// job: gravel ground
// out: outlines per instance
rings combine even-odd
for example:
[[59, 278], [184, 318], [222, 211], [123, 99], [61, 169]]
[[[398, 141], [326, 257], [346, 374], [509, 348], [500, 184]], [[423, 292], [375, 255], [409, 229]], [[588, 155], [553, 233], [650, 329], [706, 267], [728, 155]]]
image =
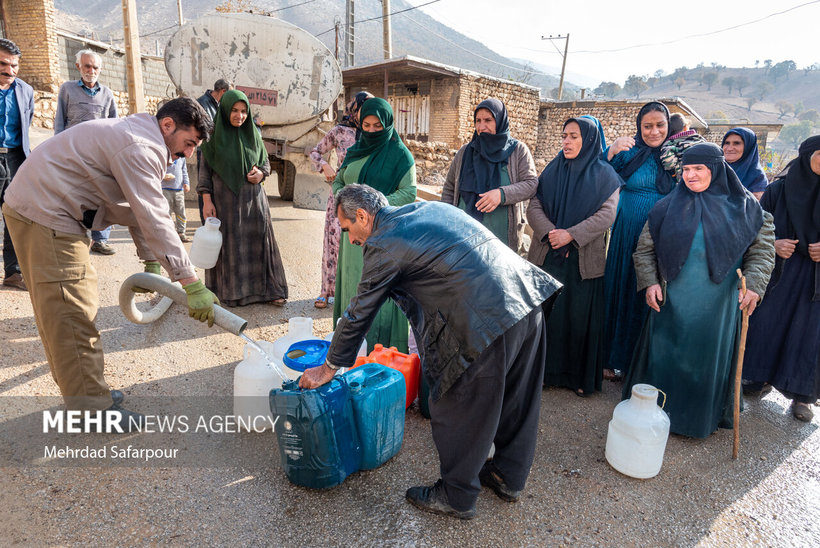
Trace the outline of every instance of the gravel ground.
[[[403, 449], [380, 469], [354, 474], [338, 487], [320, 492], [290, 485], [280, 466], [275, 439], [270, 433], [204, 434], [65, 435], [55, 438], [61, 446], [178, 447], [180, 458], [156, 462], [91, 460], [67, 462], [43, 458], [43, 441], [30, 433], [40, 426], [41, 409], [57, 406], [59, 392], [49, 374], [26, 292], [0, 289], [0, 406], [0, 459], [0, 544], [5, 545], [231, 545], [562, 546], [819, 546], [820, 538], [820, 421], [803, 424], [791, 418], [787, 400], [775, 392], [760, 400], [747, 400], [742, 417], [740, 457], [731, 460], [732, 431], [722, 430], [702, 441], [670, 436], [661, 473], [651, 480], [633, 480], [614, 471], [604, 459], [607, 425], [619, 397], [620, 385], [606, 382], [603, 393], [580, 399], [568, 390], [544, 390], [537, 455], [527, 488], [518, 504], [504, 503], [486, 489], [479, 496], [477, 519], [466, 522], [421, 513], [403, 500], [406, 487], [433, 482], [439, 475], [429, 425], [415, 405], [408, 410]], [[111, 236], [117, 255], [92, 257], [100, 279], [99, 325], [106, 354], [107, 382], [126, 393], [126, 407], [150, 414], [185, 408], [205, 413], [230, 407], [233, 369], [242, 358], [243, 341], [234, 335], [192, 321], [178, 304], [155, 324], [140, 327], [125, 320], [116, 302], [122, 280], [141, 269], [126, 230], [118, 227]], [[276, 235], [285, 261], [291, 295], [285, 308], [259, 305], [231, 309], [249, 321], [248, 335], [270, 342], [283, 335], [290, 316], [312, 316], [317, 336], [330, 332], [330, 311], [312, 308], [318, 290], [323, 212], [299, 210], [275, 198], [271, 200]], [[189, 203], [189, 232], [199, 225], [194, 204]]]

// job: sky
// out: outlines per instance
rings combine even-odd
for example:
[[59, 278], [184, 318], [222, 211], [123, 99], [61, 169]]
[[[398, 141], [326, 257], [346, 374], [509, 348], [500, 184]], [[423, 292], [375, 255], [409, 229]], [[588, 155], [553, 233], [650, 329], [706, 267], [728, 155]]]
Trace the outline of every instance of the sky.
[[[702, 62], [707, 66], [716, 63], [730, 67], [755, 67], [755, 62], [793, 60], [799, 69], [820, 61], [820, 0], [692, 0], [674, 3], [655, 0], [565, 0], [558, 2], [551, 0], [441, 0], [418, 9], [506, 57], [527, 60], [554, 68], [545, 72], [559, 76], [565, 40], [542, 40], [543, 36], [569, 36], [569, 53], [567, 57], [567, 79], [582, 85], [596, 85], [602, 81], [612, 81], [622, 84], [630, 74], [652, 76], [659, 68], [667, 74], [682, 66], [692, 68]], [[407, 0], [413, 5], [419, 6], [431, 0]], [[395, 17], [414, 15], [412, 11]], [[713, 33], [695, 38], [691, 35]]]

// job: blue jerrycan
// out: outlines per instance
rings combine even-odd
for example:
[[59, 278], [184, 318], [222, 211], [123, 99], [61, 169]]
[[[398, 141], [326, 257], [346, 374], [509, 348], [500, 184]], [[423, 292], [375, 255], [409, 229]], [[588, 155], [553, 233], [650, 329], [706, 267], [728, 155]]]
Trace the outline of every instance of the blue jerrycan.
[[361, 449], [360, 469], [365, 470], [377, 468], [394, 456], [401, 449], [404, 434], [406, 387], [404, 375], [399, 371], [373, 362], [350, 370], [341, 377], [349, 387], [355, 421]]
[[289, 480], [296, 485], [318, 489], [331, 487], [341, 484], [348, 475], [358, 470], [361, 456], [348, 385], [337, 377], [315, 390], [299, 390], [297, 381], [291, 380], [283, 382], [282, 389], [275, 389], [270, 392], [270, 405], [273, 415], [279, 417], [275, 427], [282, 466]]

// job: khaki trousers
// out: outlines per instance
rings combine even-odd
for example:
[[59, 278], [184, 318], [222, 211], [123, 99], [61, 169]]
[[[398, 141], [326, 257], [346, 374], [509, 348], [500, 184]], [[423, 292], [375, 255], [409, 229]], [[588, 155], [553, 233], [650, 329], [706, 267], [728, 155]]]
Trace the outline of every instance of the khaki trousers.
[[112, 405], [109, 387], [104, 379], [104, 359], [100, 336], [95, 324], [98, 305], [97, 276], [89, 258], [89, 241], [88, 236], [59, 232], [29, 220], [4, 203], [3, 213], [15, 247], [22, 272], [28, 288], [36, 322], [52, 375], [58, 386], [68, 409], [105, 409]]

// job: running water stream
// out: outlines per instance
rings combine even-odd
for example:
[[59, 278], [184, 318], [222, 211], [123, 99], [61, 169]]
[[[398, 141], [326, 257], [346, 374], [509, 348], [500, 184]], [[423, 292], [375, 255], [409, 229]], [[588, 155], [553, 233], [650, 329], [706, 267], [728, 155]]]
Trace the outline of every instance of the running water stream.
[[241, 333], [239, 336], [247, 341], [249, 345], [263, 356], [269, 367], [270, 367], [284, 380], [288, 378], [285, 372], [281, 368], [265, 351], [256, 341], [244, 333]]

